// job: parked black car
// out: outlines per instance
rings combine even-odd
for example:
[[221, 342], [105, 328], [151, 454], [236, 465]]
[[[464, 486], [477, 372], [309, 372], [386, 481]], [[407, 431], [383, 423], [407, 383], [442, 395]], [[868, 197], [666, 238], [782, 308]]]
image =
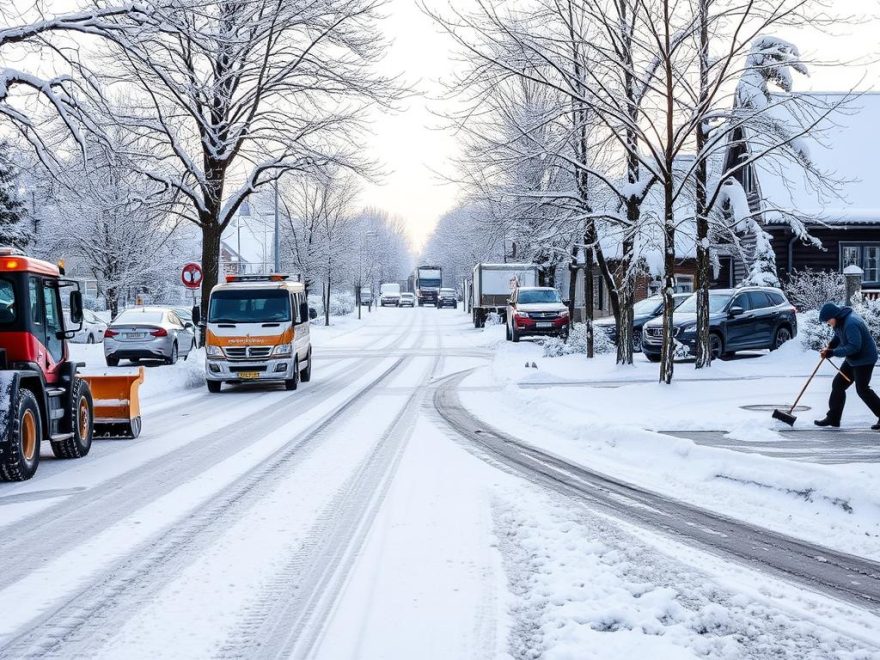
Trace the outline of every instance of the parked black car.
[[[634, 352], [642, 351], [642, 334], [644, 324], [662, 314], [663, 308], [663, 296], [655, 295], [636, 303], [633, 307], [633, 329], [632, 338]], [[595, 326], [599, 329], [604, 330], [613, 342], [617, 343], [617, 330], [614, 316], [600, 319], [595, 322]], [[690, 297], [689, 293], [673, 294], [676, 309]]]
[[[796, 310], [781, 290], [771, 287], [744, 287], [739, 289], [712, 290], [709, 295], [710, 317], [710, 345], [713, 359], [732, 357], [737, 351], [744, 350], [766, 349], [774, 350], [797, 335]], [[694, 295], [676, 309], [673, 318], [675, 339], [695, 353], [696, 340], [696, 296]], [[660, 360], [662, 343], [662, 317], [647, 322], [643, 327], [642, 349], [648, 359], [655, 362]]]

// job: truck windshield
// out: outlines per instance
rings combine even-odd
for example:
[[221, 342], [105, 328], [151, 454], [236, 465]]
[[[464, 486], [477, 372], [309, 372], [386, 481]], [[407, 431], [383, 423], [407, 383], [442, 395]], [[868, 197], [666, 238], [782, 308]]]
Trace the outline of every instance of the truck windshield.
[[291, 320], [290, 297], [286, 290], [223, 290], [212, 293], [209, 309], [208, 321], [214, 323], [282, 322]]
[[536, 289], [534, 290], [522, 290], [518, 293], [517, 302], [523, 304], [546, 303], [557, 303], [561, 302], [560, 296], [556, 290], [550, 289]]

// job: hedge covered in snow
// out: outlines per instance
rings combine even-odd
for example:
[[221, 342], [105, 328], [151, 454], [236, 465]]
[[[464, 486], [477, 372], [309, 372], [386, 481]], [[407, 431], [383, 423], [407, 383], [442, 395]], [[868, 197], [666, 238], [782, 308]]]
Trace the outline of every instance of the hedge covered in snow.
[[[806, 350], [818, 350], [826, 346], [833, 336], [833, 331], [828, 325], [819, 321], [819, 311], [814, 309], [799, 315], [799, 324], [798, 333], [801, 343]], [[871, 301], [860, 301], [853, 305], [854, 311], [864, 319], [875, 341], [880, 342], [880, 301], [869, 300]]]
[[[573, 354], [587, 354], [587, 329], [585, 323], [575, 323], [570, 330], [568, 342], [556, 337], [547, 338], [543, 343], [544, 357], [556, 357]], [[608, 353], [616, 350], [615, 344], [604, 329], [594, 326], [594, 349], [596, 354]]]

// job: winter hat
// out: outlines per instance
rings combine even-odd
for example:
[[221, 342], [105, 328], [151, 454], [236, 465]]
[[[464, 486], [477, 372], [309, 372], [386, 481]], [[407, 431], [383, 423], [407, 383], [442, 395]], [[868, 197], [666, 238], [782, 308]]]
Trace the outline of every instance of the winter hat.
[[819, 317], [821, 322], [825, 323], [830, 319], [838, 316], [841, 311], [841, 308], [834, 304], [829, 302], [824, 304], [820, 311]]

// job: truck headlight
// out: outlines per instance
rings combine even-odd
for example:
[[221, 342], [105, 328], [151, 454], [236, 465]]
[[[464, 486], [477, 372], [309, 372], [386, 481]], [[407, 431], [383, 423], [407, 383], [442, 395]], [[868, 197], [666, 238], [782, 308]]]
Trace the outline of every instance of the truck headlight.
[[212, 345], [207, 345], [206, 350], [207, 356], [212, 357], [223, 357], [224, 355], [223, 351], [221, 347]]
[[292, 352], [292, 343], [285, 343], [287, 344], [276, 345], [273, 351], [273, 355], [279, 356], [290, 355]]

